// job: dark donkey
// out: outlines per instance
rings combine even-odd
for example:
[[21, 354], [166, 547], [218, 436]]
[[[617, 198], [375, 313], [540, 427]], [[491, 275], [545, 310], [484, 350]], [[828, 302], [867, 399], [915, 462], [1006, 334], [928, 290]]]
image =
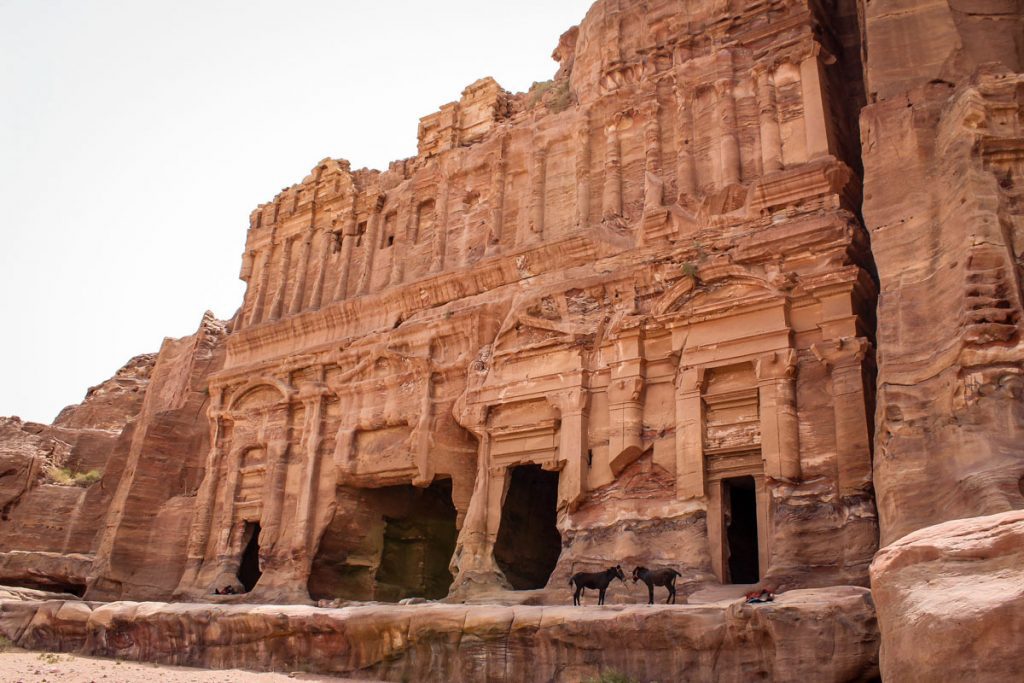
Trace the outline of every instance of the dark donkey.
[[573, 598], [573, 605], [581, 605], [580, 597], [586, 587], [599, 590], [599, 606], [604, 604], [607, 589], [613, 579], [618, 578], [625, 584], [625, 577], [621, 567], [617, 565], [600, 572], [580, 572], [573, 575], [568, 582], [570, 586], [575, 585], [575, 592]]
[[676, 592], [675, 585], [676, 577], [683, 576], [677, 571], [670, 568], [650, 570], [644, 567], [636, 567], [633, 571], [632, 577], [635, 584], [639, 580], [644, 581], [648, 587], [649, 595], [649, 600], [648, 604], [654, 604], [654, 586], [662, 586], [667, 587], [669, 594], [665, 604], [675, 603]]

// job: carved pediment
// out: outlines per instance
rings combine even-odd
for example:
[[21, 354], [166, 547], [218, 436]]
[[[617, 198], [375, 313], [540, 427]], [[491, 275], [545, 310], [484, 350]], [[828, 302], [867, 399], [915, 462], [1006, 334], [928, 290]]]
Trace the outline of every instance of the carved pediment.
[[660, 297], [653, 310], [654, 315], [660, 317], [680, 315], [686, 316], [713, 313], [718, 309], [727, 310], [746, 305], [753, 305], [774, 299], [783, 300], [786, 294], [764, 277], [760, 276], [741, 266], [730, 263], [712, 263], [694, 268]]
[[533, 299], [515, 306], [496, 337], [495, 348], [496, 355], [559, 344], [576, 344], [583, 338], [593, 335], [598, 326], [604, 321], [604, 310], [601, 302], [604, 294], [581, 289], [554, 293]]
[[247, 383], [235, 390], [228, 403], [228, 410], [235, 413], [248, 412], [265, 409], [288, 402], [292, 393], [291, 389], [282, 381], [272, 378], [258, 378]]
[[430, 358], [401, 352], [388, 348], [376, 348], [354, 363], [339, 361], [340, 372], [328, 374], [328, 383], [336, 393], [351, 393], [353, 386], [369, 382], [397, 382], [404, 376], [412, 374], [419, 379], [426, 379], [430, 371]]

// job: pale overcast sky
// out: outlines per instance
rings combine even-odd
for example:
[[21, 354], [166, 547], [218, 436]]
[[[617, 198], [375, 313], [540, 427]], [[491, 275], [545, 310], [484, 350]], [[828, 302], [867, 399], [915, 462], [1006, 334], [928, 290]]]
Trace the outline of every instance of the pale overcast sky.
[[134, 355], [157, 351], [164, 337], [191, 334], [208, 308], [221, 318], [229, 318], [240, 304], [244, 286], [237, 278], [250, 210], [302, 178], [324, 157], [348, 158], [354, 167], [386, 167], [388, 161], [415, 155], [417, 119], [458, 98], [464, 86], [488, 74], [514, 92], [551, 77], [558, 66], [549, 58], [561, 33], [582, 19], [592, 0], [438, 0], [310, 1], [216, 0], [0, 0], [0, 320], [0, 414], [49, 423], [64, 405], [80, 402], [89, 386], [102, 382]]

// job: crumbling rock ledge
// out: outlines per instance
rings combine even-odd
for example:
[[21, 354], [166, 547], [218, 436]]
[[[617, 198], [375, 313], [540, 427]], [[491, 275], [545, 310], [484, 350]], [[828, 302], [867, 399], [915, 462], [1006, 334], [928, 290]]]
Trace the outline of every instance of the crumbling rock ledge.
[[612, 668], [645, 681], [852, 681], [877, 679], [879, 637], [871, 594], [861, 587], [795, 590], [779, 596], [774, 603], [756, 606], [725, 602], [703, 605], [639, 605], [574, 608], [567, 606], [369, 605], [332, 610], [301, 606], [239, 606], [119, 602], [113, 603], [0, 601], [0, 632], [20, 646], [152, 662], [206, 667], [318, 672], [397, 681], [578, 681]]

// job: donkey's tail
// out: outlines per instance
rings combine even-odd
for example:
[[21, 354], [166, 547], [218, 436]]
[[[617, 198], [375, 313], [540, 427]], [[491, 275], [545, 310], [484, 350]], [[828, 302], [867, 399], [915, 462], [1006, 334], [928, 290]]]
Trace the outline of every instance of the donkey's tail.
[[572, 586], [574, 582], [575, 578], [576, 577], [570, 577], [569, 582], [568, 580], [568, 585]]
[[681, 577], [682, 577], [682, 574], [676, 570], [674, 569], [670, 569], [676, 576]]

